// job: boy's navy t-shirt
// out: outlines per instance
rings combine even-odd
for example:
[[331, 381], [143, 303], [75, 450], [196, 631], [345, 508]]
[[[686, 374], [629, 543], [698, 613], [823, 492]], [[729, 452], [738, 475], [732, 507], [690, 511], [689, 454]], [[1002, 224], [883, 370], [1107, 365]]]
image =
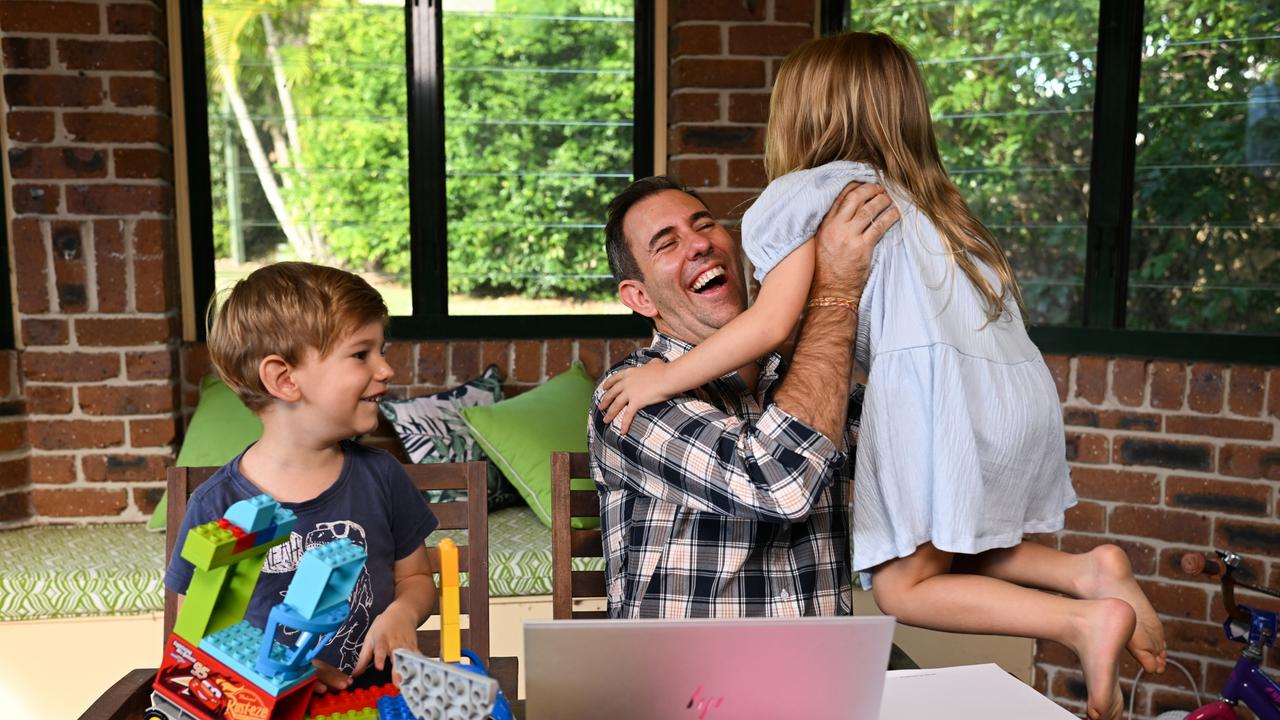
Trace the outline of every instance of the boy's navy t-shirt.
[[[264, 627], [271, 607], [282, 601], [303, 553], [310, 548], [344, 537], [365, 549], [368, 557], [350, 598], [351, 613], [318, 657], [346, 673], [352, 672], [371, 622], [394, 600], [394, 563], [423, 545], [428, 534], [439, 524], [399, 462], [386, 452], [344, 440], [344, 462], [339, 478], [319, 496], [301, 503], [280, 503], [297, 515], [297, 523], [288, 540], [270, 550], [244, 618], [256, 627]], [[263, 493], [238, 471], [243, 451], [192, 493], [164, 581], [169, 590], [185, 594], [193, 573], [193, 565], [181, 557], [183, 543], [190, 528], [219, 519], [234, 502]]]

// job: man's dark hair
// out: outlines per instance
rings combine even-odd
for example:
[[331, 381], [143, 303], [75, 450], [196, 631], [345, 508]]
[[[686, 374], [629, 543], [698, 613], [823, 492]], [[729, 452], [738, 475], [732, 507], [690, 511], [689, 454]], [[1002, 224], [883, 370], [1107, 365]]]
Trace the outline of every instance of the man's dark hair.
[[686, 193], [705, 205], [701, 198], [696, 192], [667, 176], [652, 176], [635, 181], [613, 198], [608, 205], [605, 229], [606, 249], [609, 266], [615, 281], [620, 282], [624, 280], [643, 280], [643, 275], [636, 261], [633, 253], [623, 233], [623, 222], [626, 215], [633, 206], [656, 193], [668, 190], [674, 190]]

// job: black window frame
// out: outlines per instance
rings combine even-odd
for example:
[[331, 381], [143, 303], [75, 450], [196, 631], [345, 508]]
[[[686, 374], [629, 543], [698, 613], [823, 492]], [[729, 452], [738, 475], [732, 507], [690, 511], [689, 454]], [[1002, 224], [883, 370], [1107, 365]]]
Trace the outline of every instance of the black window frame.
[[[1098, 48], [1096, 70], [1085, 273], [1083, 292], [1083, 323], [1079, 326], [1032, 326], [1028, 333], [1044, 353], [1110, 355], [1259, 364], [1270, 365], [1280, 361], [1280, 336], [1250, 334], [1138, 330], [1125, 329], [1126, 319], [1136, 151], [1134, 140], [1137, 124], [1144, 8], [1144, 0], [1099, 0]], [[821, 0], [821, 30], [824, 35], [849, 29], [849, 0]], [[1118, 118], [1122, 122], [1104, 123], [1100, 118]]]
[[[646, 320], [634, 313], [601, 315], [448, 315], [444, 92], [442, 0], [409, 0], [405, 3], [406, 75], [408, 86], [408, 129], [412, 316], [391, 316], [387, 335], [395, 340], [600, 338], [645, 336], [652, 331]], [[215, 290], [212, 199], [208, 139], [208, 120], [203, 27], [203, 2], [182, 2], [180, 24], [189, 197], [193, 294], [197, 318], [201, 318]], [[633, 178], [652, 175], [654, 159], [654, 4], [645, 0], [635, 0], [634, 123]], [[206, 340], [204, 322], [196, 322], [197, 340]]]

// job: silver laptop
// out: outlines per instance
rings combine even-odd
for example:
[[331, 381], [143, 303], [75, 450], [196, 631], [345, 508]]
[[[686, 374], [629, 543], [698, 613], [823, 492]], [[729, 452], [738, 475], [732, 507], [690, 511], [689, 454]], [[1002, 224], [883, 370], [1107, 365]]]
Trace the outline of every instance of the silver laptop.
[[877, 720], [894, 627], [893, 617], [876, 616], [835, 618], [699, 620], [587, 620], [531, 621], [525, 623], [526, 707], [528, 720], [570, 720], [580, 718], [607, 718], [611, 720], [658, 720], [675, 719], [727, 720], [797, 718], [841, 718], [847, 720]]

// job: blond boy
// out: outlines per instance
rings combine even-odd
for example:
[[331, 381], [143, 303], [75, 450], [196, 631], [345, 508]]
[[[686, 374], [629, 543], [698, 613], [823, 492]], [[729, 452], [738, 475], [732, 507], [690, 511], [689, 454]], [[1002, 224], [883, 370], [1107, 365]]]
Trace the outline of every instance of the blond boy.
[[423, 540], [439, 524], [398, 462], [386, 453], [351, 440], [376, 428], [380, 402], [394, 373], [384, 355], [384, 331], [387, 309], [379, 294], [361, 278], [344, 270], [288, 261], [263, 267], [236, 284], [217, 314], [209, 334], [208, 347], [212, 363], [221, 378], [263, 422], [263, 436], [219, 470], [192, 494], [165, 582], [174, 592], [186, 592], [193, 566], [180, 557], [181, 544], [191, 527], [220, 518], [232, 502], [266, 492], [297, 515], [298, 522], [288, 542], [270, 551], [245, 618], [261, 627], [271, 606], [281, 601], [303, 551], [344, 536], [365, 549], [369, 557], [351, 597], [351, 614], [315, 661], [322, 687], [347, 688], [361, 675], [361, 685], [385, 682], [394, 648], [416, 648], [416, 629], [433, 609], [436, 593]]

